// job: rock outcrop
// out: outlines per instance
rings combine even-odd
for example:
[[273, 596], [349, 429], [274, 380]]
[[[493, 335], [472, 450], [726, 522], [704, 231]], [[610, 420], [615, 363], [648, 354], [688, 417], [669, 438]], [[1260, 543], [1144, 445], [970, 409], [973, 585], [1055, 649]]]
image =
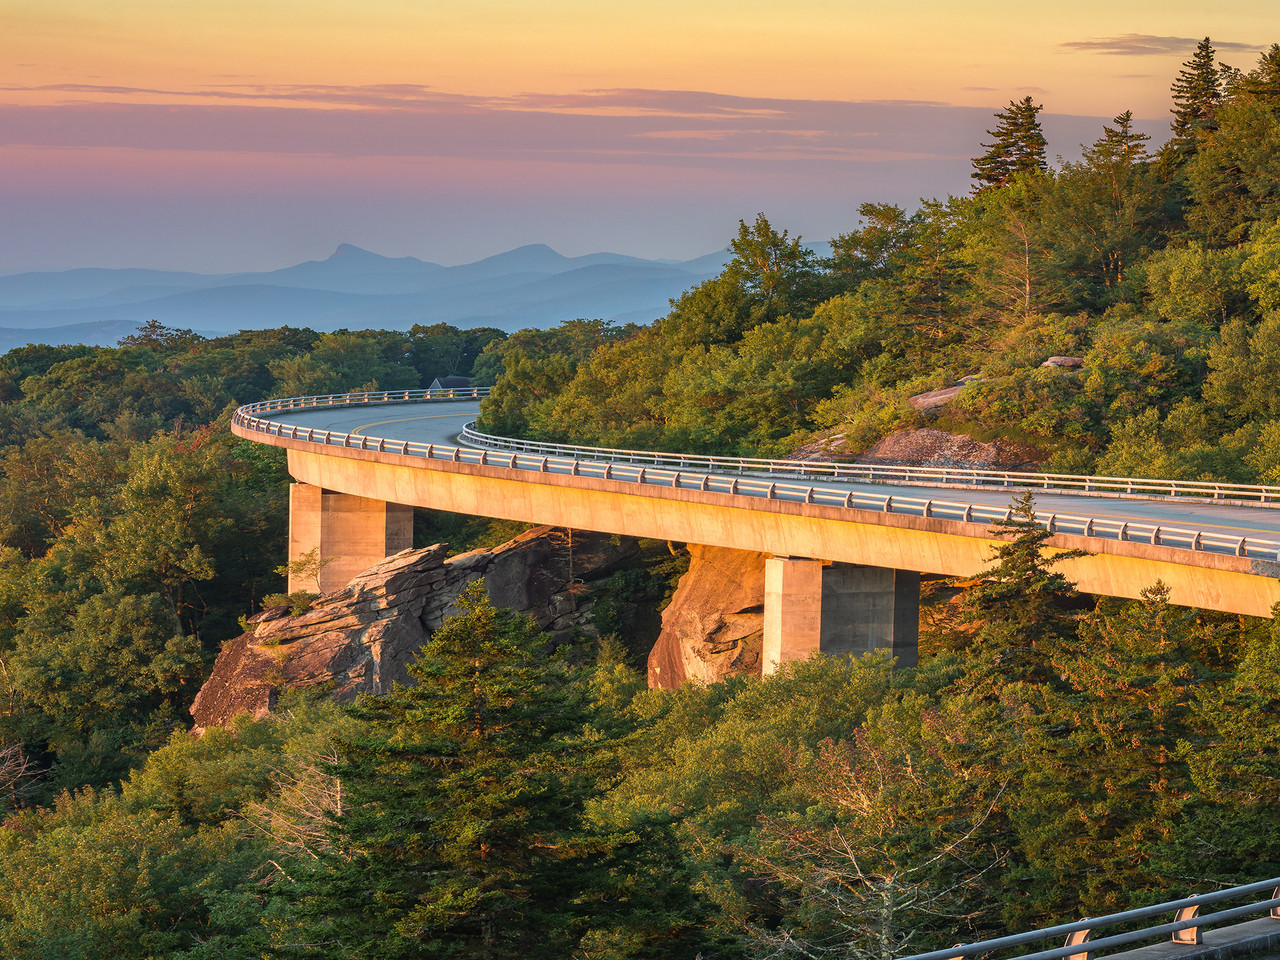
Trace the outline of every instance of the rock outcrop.
[[712, 683], [734, 675], [757, 674], [761, 671], [763, 633], [764, 573], [766, 555], [761, 553], [689, 544], [691, 558], [688, 572], [682, 577], [670, 603], [662, 615], [662, 630], [648, 658], [649, 687], [671, 689], [689, 681]]
[[917, 410], [922, 411], [933, 410], [946, 405], [964, 389], [964, 384], [952, 386], [908, 397], [908, 403]]
[[281, 689], [324, 685], [336, 699], [347, 700], [363, 693], [380, 693], [408, 679], [407, 668], [419, 650], [446, 618], [458, 612], [454, 602], [468, 583], [482, 576], [494, 605], [527, 613], [552, 635], [562, 639], [574, 631], [591, 632], [591, 584], [613, 572], [637, 554], [635, 540], [541, 526], [491, 550], [476, 550], [448, 559], [445, 544], [397, 553], [354, 578], [343, 591], [319, 598], [308, 611], [291, 616], [287, 607], [273, 607], [247, 620], [249, 631], [225, 644], [191, 709], [198, 729], [224, 724], [240, 712], [262, 717], [272, 710]]
[[983, 442], [964, 435], [954, 434], [931, 428], [894, 431], [857, 458], [856, 462], [870, 464], [929, 466], [1007, 470], [1034, 469], [1045, 460], [1045, 452], [1028, 443], [1002, 440]]

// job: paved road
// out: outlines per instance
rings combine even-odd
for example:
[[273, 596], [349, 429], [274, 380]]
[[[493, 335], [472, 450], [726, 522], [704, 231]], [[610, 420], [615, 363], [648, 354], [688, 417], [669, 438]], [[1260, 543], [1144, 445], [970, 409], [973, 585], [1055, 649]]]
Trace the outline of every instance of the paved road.
[[[1117, 499], [1035, 490], [1037, 513], [1046, 516], [1054, 514], [1199, 530], [1229, 537], [1246, 537], [1280, 541], [1280, 510], [1275, 506], [1244, 506], [1184, 500]], [[463, 426], [477, 417], [478, 403], [474, 401], [382, 405], [272, 414], [269, 419], [303, 427], [399, 441], [454, 445]], [[903, 497], [926, 498], [1005, 508], [1017, 491], [807, 480], [802, 481], [823, 490], [864, 492], [882, 496], [899, 491]]]

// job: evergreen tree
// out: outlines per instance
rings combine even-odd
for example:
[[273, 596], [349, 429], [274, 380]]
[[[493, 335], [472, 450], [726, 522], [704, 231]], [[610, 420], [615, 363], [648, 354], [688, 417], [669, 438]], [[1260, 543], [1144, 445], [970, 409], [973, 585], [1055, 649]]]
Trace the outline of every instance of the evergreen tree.
[[986, 131], [994, 142], [981, 144], [988, 150], [983, 156], [974, 159], [971, 178], [978, 182], [977, 191], [1006, 184], [1019, 172], [1048, 171], [1045, 153], [1047, 144], [1037, 117], [1043, 106], [1035, 104], [1032, 97], [1028, 96], [1019, 101], [1010, 101], [1008, 109], [995, 114], [998, 122], [994, 130]]
[[1171, 138], [1163, 148], [1168, 160], [1176, 167], [1180, 167], [1195, 155], [1202, 137], [1216, 128], [1216, 115], [1223, 101], [1220, 73], [1215, 63], [1215, 54], [1209, 38], [1205, 37], [1198, 45], [1192, 58], [1185, 63], [1171, 87], [1174, 102]]
[[1158, 582], [1134, 602], [1105, 601], [1081, 621], [1078, 636], [1066, 639], [1053, 659], [1054, 670], [1064, 682], [1063, 689], [1041, 688], [1037, 722], [1025, 728], [1025, 771], [1013, 815], [1026, 865], [1023, 882], [1037, 890], [1036, 899], [1058, 914], [1082, 912], [1094, 915], [1128, 907], [1134, 892], [1161, 888], [1161, 880], [1149, 867], [1149, 846], [1165, 837], [1188, 787], [1186, 763], [1179, 755], [1179, 742], [1188, 735], [1195, 692], [1211, 677], [1213, 655], [1206, 650], [1214, 639], [1190, 610], [1169, 604], [1169, 588]]
[[1084, 151], [1084, 162], [1091, 165], [1108, 166], [1119, 164], [1127, 166], [1148, 160], [1145, 143], [1150, 140], [1150, 136], [1134, 131], [1132, 125], [1133, 115], [1131, 110], [1127, 110], [1113, 119], [1114, 127], [1104, 125], [1102, 137]]
[[994, 522], [995, 534], [1010, 538], [994, 549], [994, 565], [979, 575], [979, 581], [964, 597], [964, 619], [978, 626], [971, 648], [1006, 680], [1044, 681], [1049, 676], [1049, 659], [1065, 637], [1073, 633], [1076, 619], [1064, 605], [1077, 595], [1074, 583], [1053, 567], [1065, 560], [1084, 555], [1082, 551], [1065, 551], [1046, 558], [1041, 549], [1052, 534], [1037, 522], [1033, 495], [1029, 492], [1014, 500], [1009, 519]]
[[1043, 178], [1039, 210], [1040, 236], [1046, 252], [1046, 272], [1054, 281], [1066, 309], [1103, 308], [1117, 302], [1136, 300], [1142, 289], [1126, 275], [1160, 240], [1171, 214], [1168, 185], [1157, 178], [1148, 161], [1145, 144], [1149, 137], [1134, 130], [1130, 110], [1114, 118], [1114, 126], [1104, 126], [1102, 136], [1086, 148], [1079, 163], [1065, 163], [1054, 179]]
[[1213, 119], [1213, 128], [1199, 137], [1196, 153], [1186, 165], [1186, 178], [1193, 205], [1187, 212], [1188, 228], [1212, 246], [1239, 245], [1249, 239], [1257, 222], [1271, 220], [1280, 197], [1280, 77], [1280, 46], [1264, 52], [1256, 69], [1243, 76], [1233, 85], [1231, 98], [1222, 104]]
[[670, 836], [661, 825], [616, 831], [588, 821], [586, 805], [597, 794], [607, 740], [592, 726], [593, 710], [581, 672], [547, 652], [548, 639], [530, 619], [493, 608], [479, 580], [458, 599], [465, 614], [445, 623], [410, 670], [419, 685], [365, 701], [356, 714], [368, 722], [367, 734], [345, 745], [346, 760], [339, 766], [345, 810], [336, 821], [332, 849], [295, 884], [297, 920], [277, 930], [278, 949], [285, 956], [522, 958], [528, 960], [574, 956], [686, 956], [698, 952], [702, 931], [670, 919], [696, 909]]

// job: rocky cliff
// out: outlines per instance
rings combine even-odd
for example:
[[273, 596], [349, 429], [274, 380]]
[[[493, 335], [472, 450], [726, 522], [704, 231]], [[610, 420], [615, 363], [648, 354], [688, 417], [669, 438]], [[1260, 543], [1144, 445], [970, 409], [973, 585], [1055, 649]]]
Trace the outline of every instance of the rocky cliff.
[[649, 687], [671, 689], [691, 680], [709, 684], [733, 675], [760, 674], [762, 657], [765, 554], [690, 544], [690, 565], [662, 616], [662, 629], [648, 659]]
[[387, 558], [352, 580], [344, 590], [318, 599], [308, 611], [292, 616], [286, 607], [274, 607], [248, 619], [248, 631], [225, 644], [191, 709], [198, 729], [223, 724], [241, 712], [260, 717], [272, 710], [281, 689], [322, 685], [343, 701], [362, 693], [379, 693], [408, 678], [406, 668], [421, 647], [446, 618], [458, 612], [453, 603], [468, 583], [482, 576], [493, 604], [526, 613], [552, 634], [564, 636], [575, 630], [591, 633], [592, 586], [634, 557], [638, 550], [635, 540], [541, 527], [491, 550], [477, 550], [447, 559], [446, 545], [404, 551]]

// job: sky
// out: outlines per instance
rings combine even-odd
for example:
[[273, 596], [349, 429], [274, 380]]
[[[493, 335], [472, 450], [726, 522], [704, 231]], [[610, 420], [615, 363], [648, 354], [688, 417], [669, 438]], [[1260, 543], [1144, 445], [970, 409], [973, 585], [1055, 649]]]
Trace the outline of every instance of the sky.
[[1156, 143], [1168, 133], [1169, 85], [1202, 36], [1210, 36], [1220, 60], [1247, 69], [1280, 34], [1274, 0], [1075, 0], [1068, 4], [1031, 4], [1021, 0], [789, 0], [83, 0], [0, 0], [0, 273], [88, 266], [181, 269], [208, 273], [275, 268], [326, 256], [343, 241], [383, 254], [459, 264], [529, 243], [546, 243], [568, 256], [606, 251], [680, 260], [722, 249], [743, 220], [764, 212], [776, 228], [817, 241], [856, 228], [861, 202], [899, 202], [968, 191], [970, 166], [998, 110], [1029, 94], [1040, 104], [1050, 154], [1070, 160], [1117, 114], [1130, 109]]

